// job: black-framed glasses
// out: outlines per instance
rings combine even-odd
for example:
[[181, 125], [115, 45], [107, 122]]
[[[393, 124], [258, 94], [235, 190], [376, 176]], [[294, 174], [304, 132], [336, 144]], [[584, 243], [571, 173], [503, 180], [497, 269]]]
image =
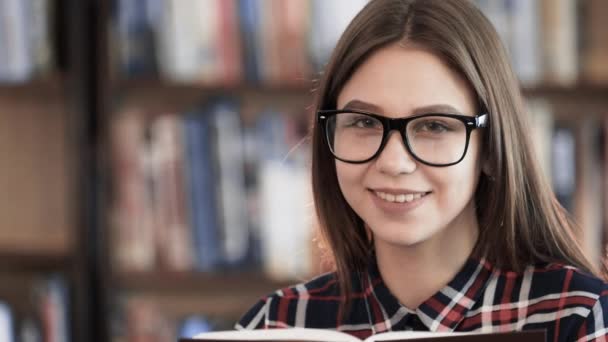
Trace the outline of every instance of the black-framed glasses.
[[488, 113], [475, 116], [471, 116], [452, 114], [432, 113], [400, 118], [389, 118], [368, 112], [356, 110], [318, 110], [317, 118], [330, 151], [336, 159], [350, 163], [366, 163], [377, 157], [381, 153], [387, 142], [391, 131], [395, 130], [399, 132], [409, 153], [418, 161], [427, 165], [439, 167], [444, 167], [456, 164], [463, 160], [467, 152], [471, 132], [475, 129], [487, 126]]

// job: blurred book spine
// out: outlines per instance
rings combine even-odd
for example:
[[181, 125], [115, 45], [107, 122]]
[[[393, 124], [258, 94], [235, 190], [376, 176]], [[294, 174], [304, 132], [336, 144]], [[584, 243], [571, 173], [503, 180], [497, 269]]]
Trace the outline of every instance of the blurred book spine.
[[70, 305], [69, 290], [63, 277], [57, 275], [26, 277], [5, 275], [1, 277], [11, 277], [11, 279], [4, 279], [0, 289], [0, 341], [21, 342], [71, 342], [70, 332], [69, 309]]
[[112, 19], [111, 27], [115, 30], [114, 34], [118, 36], [116, 49], [118, 52], [118, 58], [121, 62], [121, 72], [133, 76], [142, 76], [156, 73], [156, 38], [157, 24], [162, 14], [160, 6], [163, 0], [115, 0], [116, 15]]
[[547, 82], [562, 85], [571, 85], [576, 83], [579, 78], [579, 56], [580, 52], [579, 47], [579, 30], [578, 21], [579, 17], [578, 6], [579, 0], [541, 0], [542, 26], [542, 44], [544, 64], [544, 80]]
[[603, 0], [587, 0], [582, 3], [581, 23], [580, 27], [583, 29], [582, 56], [582, 71], [584, 81], [594, 84], [601, 84], [605, 85], [608, 81], [608, 20], [605, 19], [608, 14], [608, 2]]
[[0, 341], [10, 342], [14, 342], [15, 338], [13, 320], [13, 316], [12, 311], [9, 305], [3, 302], [0, 302]]
[[564, 123], [560, 123], [555, 126], [552, 138], [552, 152], [551, 156], [552, 164], [552, 182], [554, 191], [561, 205], [571, 213], [574, 211], [574, 196], [576, 188], [576, 146], [575, 129], [571, 125]]
[[0, 4], [0, 44], [2, 48], [0, 54], [0, 83], [21, 83], [43, 75], [53, 70], [54, 58], [53, 46], [54, 42], [54, 3], [49, 0], [2, 0]]
[[214, 171], [212, 167], [215, 163], [213, 150], [210, 117], [202, 108], [191, 111], [185, 115], [183, 120], [185, 128], [186, 154], [185, 160], [187, 197], [190, 211], [189, 219], [193, 244], [187, 245], [194, 251], [195, 259], [195, 269], [199, 271], [213, 271], [220, 263], [222, 258], [219, 243], [219, 215], [214, 177]]
[[602, 244], [603, 232], [603, 221], [602, 184], [606, 175], [603, 169], [603, 158], [600, 151], [604, 148], [602, 137], [601, 121], [595, 119], [579, 120], [575, 126], [576, 156], [576, 189], [573, 194], [574, 204], [574, 214], [582, 228], [582, 241], [584, 250], [592, 261], [597, 264], [601, 263], [605, 257]]
[[250, 240], [249, 236], [250, 232], [246, 216], [244, 154], [243, 136], [241, 119], [237, 104], [230, 101], [223, 100], [214, 102], [211, 106], [211, 122], [214, 134], [216, 171], [217, 193], [222, 231], [221, 241], [222, 253], [227, 264], [226, 266], [242, 264], [246, 262]]

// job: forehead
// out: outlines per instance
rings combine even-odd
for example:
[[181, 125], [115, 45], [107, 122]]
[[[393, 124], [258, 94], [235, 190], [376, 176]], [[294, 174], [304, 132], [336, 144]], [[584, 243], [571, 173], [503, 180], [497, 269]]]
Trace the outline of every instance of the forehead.
[[424, 49], [396, 44], [392, 44], [377, 51], [359, 66], [344, 86], [338, 97], [338, 108], [342, 108], [349, 103], [364, 103], [371, 105], [361, 110], [372, 110], [388, 116], [405, 116], [419, 113], [421, 108], [430, 108], [445, 105], [455, 108], [460, 113], [473, 115], [475, 110], [475, 104], [473, 91], [465, 80], [439, 57]]

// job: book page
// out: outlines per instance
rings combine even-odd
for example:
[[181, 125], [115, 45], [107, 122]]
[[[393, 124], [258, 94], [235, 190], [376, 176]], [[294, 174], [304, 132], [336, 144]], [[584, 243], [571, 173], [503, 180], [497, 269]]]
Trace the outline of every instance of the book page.
[[332, 330], [304, 328], [291, 328], [289, 329], [248, 330], [234, 331], [226, 331], [212, 332], [200, 334], [193, 338], [197, 340], [228, 340], [277, 341], [316, 341], [339, 342], [361, 342], [361, 340], [348, 334]]
[[484, 342], [488, 341], [497, 342], [544, 342], [546, 334], [544, 330], [530, 330], [526, 331], [496, 332], [480, 333], [482, 332], [445, 332], [441, 333], [433, 332], [407, 331], [381, 333], [377, 335], [371, 336], [365, 340], [365, 342], [386, 341], [422, 341], [469, 342]]
[[475, 333], [456, 332], [446, 333], [431, 332], [417, 331], [392, 331], [394, 332], [389, 332], [373, 335], [366, 339], [365, 342], [386, 341], [390, 341], [412, 339], [420, 339], [433, 338], [453, 336], [459, 336], [475, 334]]
[[[282, 329], [229, 331], [212, 332], [200, 334], [192, 339], [182, 339], [181, 342], [194, 342], [199, 340], [216, 341], [305, 341], [316, 342], [320, 341], [331, 342], [361, 342], [361, 340], [345, 333], [332, 330], [305, 328]], [[382, 333], [368, 337], [364, 342], [388, 341], [419, 341], [484, 342], [491, 340], [495, 342], [538, 342], [545, 341], [545, 332], [541, 330], [509, 332], [482, 333], [478, 332], [446, 332], [442, 333], [415, 331], [399, 331]]]

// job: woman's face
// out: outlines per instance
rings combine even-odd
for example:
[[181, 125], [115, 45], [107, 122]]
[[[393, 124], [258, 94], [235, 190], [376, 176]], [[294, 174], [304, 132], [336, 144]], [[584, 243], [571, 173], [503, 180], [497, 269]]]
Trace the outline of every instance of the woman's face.
[[[348, 203], [367, 225], [373, 234], [376, 245], [385, 244], [408, 247], [435, 241], [441, 246], [466, 236], [476, 236], [478, 228], [473, 199], [480, 173], [479, 152], [479, 130], [474, 130], [464, 159], [458, 164], [446, 167], [432, 167], [416, 161], [408, 152], [400, 135], [395, 130], [391, 133], [382, 153], [373, 160], [363, 164], [351, 164], [336, 160], [336, 170], [340, 188]], [[472, 116], [477, 115], [473, 92], [464, 80], [435, 55], [422, 49], [393, 44], [375, 52], [357, 69], [338, 96], [338, 109], [346, 108], [363, 110], [391, 118], [405, 117], [428, 113], [460, 114]]]

